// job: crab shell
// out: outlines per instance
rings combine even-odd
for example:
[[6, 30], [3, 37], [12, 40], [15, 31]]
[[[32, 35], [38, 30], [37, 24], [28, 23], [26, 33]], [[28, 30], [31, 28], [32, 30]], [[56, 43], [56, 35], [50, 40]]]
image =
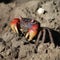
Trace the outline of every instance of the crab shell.
[[[29, 40], [31, 40], [37, 35], [39, 26], [36, 22], [35, 24], [31, 25], [31, 27], [28, 27], [27, 30], [26, 35], [26, 39], [29, 35]], [[18, 29], [20, 30], [21, 28], [20, 29], [21, 25], [20, 27], [21, 20], [24, 20], [19, 18], [14, 18], [11, 22], [10, 24], [11, 28], [14, 32], [19, 34]], [[27, 22], [30, 23], [35, 23], [33, 22]], [[35, 21], [35, 20], [34, 19], [34, 21]], [[27, 23], [27, 25], [28, 25], [28, 24]], [[24, 29], [25, 29], [25, 28], [24, 27]], [[24, 31], [24, 30], [23, 29], [23, 31]], [[22, 32], [22, 31], [21, 30], [21, 32]]]
[[36, 24], [32, 25], [32, 27], [27, 31], [31, 32], [29, 31], [34, 31], [36, 33], [38, 29], [38, 24]]

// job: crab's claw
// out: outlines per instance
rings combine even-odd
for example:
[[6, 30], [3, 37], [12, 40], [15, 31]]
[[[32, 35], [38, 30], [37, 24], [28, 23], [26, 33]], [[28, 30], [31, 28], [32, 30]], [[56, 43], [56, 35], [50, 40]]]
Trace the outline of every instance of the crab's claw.
[[14, 31], [12, 32], [19, 33], [18, 30], [20, 26], [19, 23], [20, 25], [20, 19], [18, 18], [14, 18], [10, 23], [11, 29]]
[[37, 24], [36, 24], [32, 25], [32, 26], [28, 31], [25, 37], [28, 38], [29, 35], [29, 37], [28, 41], [30, 41], [37, 35], [38, 31], [38, 29], [39, 25]]

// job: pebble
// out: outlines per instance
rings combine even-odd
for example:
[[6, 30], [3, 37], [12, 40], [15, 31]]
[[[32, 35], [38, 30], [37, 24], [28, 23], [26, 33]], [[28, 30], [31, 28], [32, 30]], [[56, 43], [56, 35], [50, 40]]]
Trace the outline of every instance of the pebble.
[[43, 8], [39, 8], [37, 11], [37, 12], [39, 15], [44, 13], [45, 10]]

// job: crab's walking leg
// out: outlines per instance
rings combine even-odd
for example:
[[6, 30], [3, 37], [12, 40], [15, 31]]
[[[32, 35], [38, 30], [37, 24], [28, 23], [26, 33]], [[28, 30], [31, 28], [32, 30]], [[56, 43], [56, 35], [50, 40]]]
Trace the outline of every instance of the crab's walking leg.
[[35, 43], [36, 47], [38, 45], [39, 41], [39, 39], [41, 36], [42, 31], [40, 31], [37, 39]]
[[45, 39], [46, 31], [46, 29], [43, 29], [43, 35], [42, 42], [40, 43], [44, 43]]
[[40, 31], [36, 41], [35, 43], [35, 47], [34, 52], [37, 53], [37, 50], [39, 42], [39, 38], [41, 37], [42, 31]]
[[52, 44], [53, 42], [53, 38], [50, 30], [48, 29], [47, 28], [48, 31], [51, 42]]

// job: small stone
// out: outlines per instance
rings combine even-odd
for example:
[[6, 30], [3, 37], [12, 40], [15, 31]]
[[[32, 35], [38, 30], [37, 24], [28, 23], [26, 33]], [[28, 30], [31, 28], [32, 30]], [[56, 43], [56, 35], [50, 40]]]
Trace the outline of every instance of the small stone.
[[39, 8], [37, 11], [37, 12], [39, 15], [44, 13], [45, 10], [43, 8]]

